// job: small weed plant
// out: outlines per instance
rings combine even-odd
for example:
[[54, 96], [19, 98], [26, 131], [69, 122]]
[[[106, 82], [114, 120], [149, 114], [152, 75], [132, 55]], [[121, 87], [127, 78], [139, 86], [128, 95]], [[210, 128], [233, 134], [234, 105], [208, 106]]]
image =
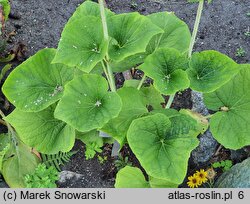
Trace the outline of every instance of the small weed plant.
[[241, 47], [237, 49], [235, 55], [235, 56], [240, 57], [244, 57], [246, 55], [246, 51]]

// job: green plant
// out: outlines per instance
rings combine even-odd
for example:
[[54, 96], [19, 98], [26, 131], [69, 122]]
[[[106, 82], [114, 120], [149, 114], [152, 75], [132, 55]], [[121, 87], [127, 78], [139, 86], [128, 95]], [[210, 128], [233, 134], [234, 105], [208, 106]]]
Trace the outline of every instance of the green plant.
[[107, 160], [108, 159], [107, 156], [101, 157], [103, 156], [98, 155], [97, 157], [99, 162], [101, 163], [99, 164], [104, 164]]
[[130, 4], [132, 9], [133, 7], [134, 9], [138, 8], [138, 4], [134, 1], [133, 0]]
[[76, 151], [72, 151], [68, 152], [58, 152], [60, 153], [50, 155], [46, 154], [41, 154], [42, 161], [46, 166], [48, 168], [52, 166], [55, 167], [58, 171], [62, 171], [61, 170], [60, 166], [65, 164], [65, 163], [69, 162], [71, 157], [78, 152]]
[[[0, 13], [1, 11], [0, 15], [1, 13], [0, 18], [0, 35], [2, 34], [1, 32], [4, 26], [5, 22], [8, 18], [10, 11], [10, 4], [8, 0], [0, 0]], [[2, 15], [3, 12], [3, 17]]]
[[[17, 134], [11, 126], [7, 121], [3, 121], [5, 125], [6, 125], [8, 129], [8, 133], [0, 134], [0, 172], [3, 176], [6, 183], [11, 187], [16, 188], [25, 187], [25, 183], [24, 176], [33, 172], [34, 170], [40, 162], [37, 156], [32, 152], [30, 148], [21, 141], [20, 140]], [[0, 114], [2, 118], [6, 117], [0, 109]]]
[[250, 37], [250, 33], [249, 26], [246, 32], [244, 32], [244, 34], [245, 36]]
[[[200, 0], [195, 25], [191, 36], [188, 26], [173, 13], [167, 12], [161, 12], [144, 16], [136, 13], [115, 14], [109, 10], [104, 8], [103, 1], [99, 0], [99, 5], [90, 1], [86, 1], [80, 6], [69, 20], [64, 29], [57, 49], [43, 49], [20, 65], [9, 75], [2, 88], [3, 92], [16, 109], [4, 119], [13, 126], [24, 143], [33, 147], [43, 154], [56, 154], [60, 151], [67, 152], [71, 150], [76, 138], [82, 140], [87, 146], [87, 158], [93, 157], [95, 153], [101, 151], [104, 141], [99, 135], [99, 131], [105, 132], [118, 141], [121, 147], [125, 144], [129, 145], [131, 149], [148, 175], [147, 181], [140, 169], [132, 167], [125, 167], [117, 173], [116, 186], [123, 187], [127, 185], [139, 187], [177, 187], [185, 178], [190, 154], [199, 144], [198, 135], [205, 132], [209, 125], [212, 133], [217, 141], [227, 148], [236, 150], [250, 144], [249, 132], [250, 96], [248, 89], [250, 85], [250, 66], [238, 64], [227, 56], [217, 51], [205, 51], [192, 53], [205, 0]], [[176, 93], [187, 88], [204, 93], [204, 99], [207, 107], [215, 112], [208, 121], [205, 117], [190, 110], [184, 109], [178, 111], [170, 108]], [[126, 81], [123, 87], [117, 90], [113, 72], [122, 72], [136, 66], [145, 73], [140, 81], [130, 80]], [[145, 86], [144, 81], [148, 76], [155, 81], [149, 86]], [[169, 99], [162, 109], [163, 95], [168, 95]], [[106, 75], [106, 79], [101, 76], [102, 72]]]
[[10, 5], [8, 0], [0, 0], [0, 63], [1, 61], [1, 51], [2, 53], [5, 49], [6, 45], [6, 41], [2, 35], [3, 30], [4, 32], [5, 22], [7, 21], [10, 11]]
[[249, 11], [246, 15], [250, 17], [250, 13]]
[[25, 180], [26, 188], [56, 188], [57, 186], [55, 182], [59, 179], [58, 171], [57, 171], [55, 167], [51, 166], [48, 169], [45, 164], [39, 164], [36, 168], [34, 172], [32, 174], [28, 174], [25, 176]]
[[246, 51], [241, 47], [239, 48], [237, 48], [235, 55], [235, 56], [240, 57], [244, 57], [246, 53]]
[[78, 135], [77, 133], [76, 138], [82, 141], [85, 145], [86, 150], [85, 151], [85, 157], [87, 160], [90, 159], [95, 158], [93, 157], [97, 154], [95, 153], [101, 153], [102, 151], [101, 147], [102, 148], [104, 143], [104, 139], [103, 138], [99, 136], [99, 132], [95, 130], [85, 133], [82, 133], [78, 132]]
[[248, 31], [244, 33], [245, 36], [250, 37], [250, 31]]
[[12, 66], [10, 64], [6, 64], [8, 65], [5, 65], [2, 69], [0, 73], [0, 83], [1, 83], [6, 73], [6, 72], [10, 70]]
[[231, 160], [223, 160], [225, 161], [217, 162], [213, 163], [212, 166], [214, 168], [221, 168], [224, 170], [222, 171], [227, 171], [231, 168], [233, 164]]
[[129, 162], [129, 160], [128, 156], [124, 157], [124, 158], [120, 155], [119, 155], [118, 159], [114, 161], [115, 166], [118, 171], [127, 166], [132, 166], [132, 164], [133, 163]]

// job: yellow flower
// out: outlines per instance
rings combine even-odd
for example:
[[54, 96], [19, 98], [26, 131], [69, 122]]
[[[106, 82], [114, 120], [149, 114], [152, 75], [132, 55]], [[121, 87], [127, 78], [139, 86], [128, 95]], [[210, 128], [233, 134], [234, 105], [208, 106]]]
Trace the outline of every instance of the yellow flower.
[[198, 187], [200, 185], [200, 181], [198, 176], [197, 178], [194, 174], [193, 176], [189, 176], [188, 179], [189, 181], [187, 183], [190, 188]]
[[200, 169], [200, 171], [195, 171], [197, 172], [193, 175], [196, 176], [198, 178], [199, 178], [200, 182], [200, 186], [202, 183], [206, 183], [208, 181], [207, 176], [208, 175], [207, 171], [203, 170], [205, 169]]

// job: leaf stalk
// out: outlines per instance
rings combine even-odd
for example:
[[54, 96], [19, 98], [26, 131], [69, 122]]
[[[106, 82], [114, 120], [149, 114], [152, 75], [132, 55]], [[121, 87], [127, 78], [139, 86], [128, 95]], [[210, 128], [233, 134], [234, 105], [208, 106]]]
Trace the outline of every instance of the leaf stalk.
[[[112, 92], [116, 92], [116, 88], [115, 81], [112, 69], [110, 65], [109, 64], [109, 60], [110, 60], [108, 55], [108, 51], [107, 50], [106, 57], [106, 61], [105, 59], [106, 65], [106, 70], [104, 67], [104, 71], [108, 79], [108, 82], [110, 86], [110, 88]], [[105, 11], [104, 1], [102, 0], [98, 0], [100, 7], [100, 11], [102, 22], [103, 27], [104, 39], [107, 43], [108, 45], [109, 43], [109, 38], [107, 22], [106, 18]]]
[[204, 0], [200, 0], [199, 3], [199, 4], [198, 8], [195, 22], [193, 31], [190, 44], [188, 52], [188, 57], [190, 58], [192, 54], [193, 50], [193, 49], [197, 35], [199, 27], [200, 22], [203, 9], [204, 5]]

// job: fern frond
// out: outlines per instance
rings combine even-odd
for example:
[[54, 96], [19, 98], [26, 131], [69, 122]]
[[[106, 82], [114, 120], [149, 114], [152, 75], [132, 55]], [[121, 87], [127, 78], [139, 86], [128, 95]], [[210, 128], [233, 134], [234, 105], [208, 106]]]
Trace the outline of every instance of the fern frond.
[[45, 154], [41, 154], [42, 161], [47, 167], [48, 169], [50, 166], [54, 166], [58, 171], [62, 171], [61, 170], [60, 166], [63, 165], [64, 165], [68, 162], [69, 162], [71, 157], [79, 151], [71, 151], [69, 152], [60, 152], [56, 154], [50, 155]]

